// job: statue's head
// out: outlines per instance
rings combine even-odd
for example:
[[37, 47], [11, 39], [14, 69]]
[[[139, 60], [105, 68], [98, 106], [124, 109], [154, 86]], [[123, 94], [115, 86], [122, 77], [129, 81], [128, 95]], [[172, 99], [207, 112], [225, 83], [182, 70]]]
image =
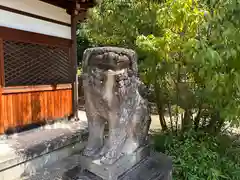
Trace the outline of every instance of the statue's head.
[[130, 88], [136, 85], [137, 64], [137, 60], [136, 53], [132, 50], [114, 47], [99, 47], [97, 48], [92, 48], [88, 49], [84, 52], [83, 65], [83, 71], [89, 78], [90, 84], [96, 87], [100, 91], [105, 91], [109, 90], [112, 93], [117, 93], [121, 96], [127, 93]]

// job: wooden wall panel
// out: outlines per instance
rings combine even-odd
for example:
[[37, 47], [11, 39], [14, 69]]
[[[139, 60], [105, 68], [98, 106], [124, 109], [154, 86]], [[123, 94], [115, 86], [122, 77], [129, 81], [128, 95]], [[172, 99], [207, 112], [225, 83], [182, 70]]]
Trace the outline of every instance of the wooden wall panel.
[[57, 86], [49, 85], [50, 84], [35, 86], [26, 86], [6, 87], [3, 74], [4, 70], [3, 43], [2, 37], [5, 40], [10, 40], [37, 44], [55, 46], [62, 47], [70, 49], [72, 44], [72, 40], [44, 35], [40, 34], [27, 32], [4, 27], [0, 27], [0, 135], [10, 129], [27, 125], [43, 122], [47, 120], [52, 120], [72, 115], [73, 111], [72, 104], [72, 89], [71, 84], [58, 84]]
[[72, 115], [72, 89], [64, 89], [62, 90], [49, 91], [39, 92], [29, 92], [13, 94], [0, 94], [0, 133], [4, 133], [7, 129], [12, 128], [19, 127], [30, 124], [35, 123], [39, 123], [48, 120], [52, 120]]

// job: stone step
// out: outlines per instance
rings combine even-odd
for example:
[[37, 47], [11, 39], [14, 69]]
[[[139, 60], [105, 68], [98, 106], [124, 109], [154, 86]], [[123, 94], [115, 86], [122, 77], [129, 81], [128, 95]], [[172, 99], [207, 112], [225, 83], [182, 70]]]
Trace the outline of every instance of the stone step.
[[[21, 180], [103, 180], [103, 179], [85, 170], [84, 171], [81, 169], [82, 159], [80, 152], [73, 155], [65, 158], [55, 163], [50, 166], [47, 166], [40, 170], [36, 172], [34, 176], [22, 178]], [[117, 178], [113, 179], [122, 180], [172, 180], [171, 172], [172, 168], [171, 159], [165, 155], [161, 153], [157, 153], [153, 152], [153, 153], [142, 161], [138, 163], [123, 174]]]
[[[51, 165], [46, 166], [40, 170], [36, 172], [35, 173], [34, 175], [30, 176], [26, 177], [28, 176], [23, 177], [24, 180], [67, 180], [74, 179], [73, 176], [75, 175], [71, 174], [69, 176], [68, 172], [77, 172], [78, 170], [78, 169], [77, 169], [80, 163], [80, 157], [81, 159], [80, 151], [77, 155], [77, 153], [58, 161]], [[80, 168], [79, 170], [80, 171]]]
[[86, 132], [87, 125], [87, 121], [63, 121], [50, 125], [49, 125], [36, 129], [10, 136], [6, 137], [1, 137], [0, 142], [0, 180], [18, 180], [23, 178], [23, 177], [31, 175], [41, 169], [65, 158], [70, 156], [75, 153], [81, 151], [84, 146], [87, 135], [87, 130]]

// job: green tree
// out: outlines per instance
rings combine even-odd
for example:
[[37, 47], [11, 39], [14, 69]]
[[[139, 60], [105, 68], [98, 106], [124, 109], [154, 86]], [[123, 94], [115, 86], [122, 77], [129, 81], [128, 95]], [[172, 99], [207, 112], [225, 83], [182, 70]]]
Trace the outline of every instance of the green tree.
[[157, 9], [151, 6], [151, 4], [146, 0], [119, 0], [115, 1], [109, 0], [105, 0], [100, 4], [88, 12], [88, 18], [86, 22], [83, 26], [85, 34], [93, 46], [103, 46], [108, 45], [119, 46], [123, 46], [127, 48], [131, 48], [135, 49], [136, 46], [135, 43], [137, 37], [142, 34], [147, 35], [150, 33], [156, 34], [160, 34], [159, 30], [160, 29], [154, 26], [158, 25], [155, 23], [156, 19], [156, 15]]
[[164, 130], [168, 130], [168, 121], [165, 120], [166, 110], [170, 117], [170, 125], [172, 131], [178, 130], [179, 124], [181, 124], [181, 130], [187, 130], [194, 127], [195, 130], [202, 129], [213, 132], [219, 132], [226, 122], [233, 124], [238, 124], [240, 110], [239, 106], [240, 70], [240, 66], [238, 61], [240, 53], [239, 13], [240, 14], [239, 0], [226, 1], [206, 0], [172, 0], [158, 1], [136, 0], [125, 0], [117, 1], [105, 0], [98, 6], [90, 11], [88, 20], [83, 26], [83, 32], [92, 46], [104, 46], [108, 45], [121, 46], [134, 49], [139, 55], [139, 67], [142, 80], [147, 84], [149, 88], [153, 89], [152, 100], [156, 103], [161, 125]]
[[174, 168], [173, 179], [204, 179], [219, 180], [224, 179], [239, 180], [239, 140], [219, 133], [227, 122], [233, 125], [239, 125], [240, 105], [240, 18], [240, 0], [166, 0], [162, 1], [132, 0], [104, 0], [102, 4], [89, 11], [89, 17], [83, 27], [80, 35], [88, 40], [90, 46], [120, 46], [136, 50], [140, 58], [139, 65], [141, 78], [152, 92], [150, 100], [156, 104], [160, 122], [163, 129], [167, 132], [153, 137], [155, 148], [173, 157]]
[[200, 8], [195, 1], [181, 0], [171, 1], [173, 0], [168, 0], [164, 3], [159, 5], [159, 9], [157, 12], [157, 17], [156, 22], [163, 32], [162, 36], [155, 36], [151, 34], [147, 36], [142, 35], [138, 37], [136, 43], [139, 48], [148, 55], [144, 63], [146, 81], [145, 82], [152, 84], [154, 88], [156, 102], [161, 124], [166, 129], [166, 123], [164, 119], [164, 109], [167, 104], [170, 112], [172, 111], [172, 106], [175, 106], [175, 115], [176, 113], [175, 123], [173, 123], [171, 118], [171, 127], [174, 124], [178, 125], [178, 117], [181, 109], [184, 110], [184, 116], [182, 120], [183, 128], [191, 127], [191, 116], [192, 114], [191, 109], [195, 107], [194, 91], [193, 93], [194, 84], [188, 82], [194, 81], [189, 65], [187, 61], [185, 51], [193, 48], [197, 42], [196, 36], [197, 37], [200, 25], [204, 22], [204, 8]]

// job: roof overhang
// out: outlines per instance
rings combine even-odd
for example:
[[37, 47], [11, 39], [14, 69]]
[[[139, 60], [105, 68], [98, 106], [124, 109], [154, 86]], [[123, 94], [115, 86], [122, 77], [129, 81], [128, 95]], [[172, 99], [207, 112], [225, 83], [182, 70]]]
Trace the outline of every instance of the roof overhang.
[[39, 0], [49, 4], [66, 9], [66, 10], [68, 14], [73, 14], [73, 13], [77, 15], [79, 13], [84, 11], [88, 11], [86, 10], [93, 7], [97, 4], [96, 1], [97, 0]]

